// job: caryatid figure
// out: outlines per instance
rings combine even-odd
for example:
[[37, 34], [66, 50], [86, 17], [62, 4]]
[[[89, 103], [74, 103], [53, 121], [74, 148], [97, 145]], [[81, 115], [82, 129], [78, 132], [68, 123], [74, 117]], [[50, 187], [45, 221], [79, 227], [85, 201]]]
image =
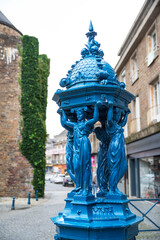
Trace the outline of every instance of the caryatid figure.
[[75, 192], [76, 190], [78, 194], [81, 194], [85, 196], [90, 195], [92, 194], [91, 179], [92, 176], [91, 171], [91, 146], [90, 142], [88, 138], [89, 134], [92, 132], [94, 124], [98, 121], [99, 116], [98, 107], [101, 103], [101, 102], [96, 103], [94, 109], [94, 114], [92, 119], [86, 120], [86, 113], [87, 107], [79, 107], [71, 110], [76, 112], [77, 120], [77, 122], [72, 122], [68, 120], [66, 115], [64, 111], [62, 109], [62, 117], [64, 121], [64, 125], [72, 129], [73, 131], [74, 136], [73, 143], [73, 162], [74, 170], [76, 181], [76, 187]]
[[98, 161], [97, 176], [98, 188], [99, 186], [99, 191], [97, 194], [98, 197], [102, 197], [106, 195], [108, 193], [109, 189], [108, 190], [109, 172], [109, 165], [107, 157], [109, 144], [109, 137], [106, 131], [105, 124], [105, 120], [103, 121], [101, 121], [101, 127], [96, 127], [94, 131], [96, 134], [97, 139], [101, 142], [99, 144], [98, 157]]
[[68, 130], [67, 136], [66, 151], [66, 159], [67, 171], [73, 181], [76, 185], [76, 186], [78, 185], [75, 177], [73, 161], [73, 128], [71, 128], [66, 125], [65, 126], [65, 121], [67, 121], [67, 117], [64, 113], [62, 117], [62, 109], [60, 109], [57, 111], [61, 116], [61, 125], [67, 130]]
[[106, 130], [108, 135], [110, 136], [110, 140], [107, 157], [107, 161], [109, 162], [109, 191], [110, 194], [116, 193], [118, 194], [122, 194], [119, 190], [117, 186], [117, 185], [119, 181], [124, 175], [127, 169], [127, 164], [125, 150], [125, 144], [124, 137], [123, 133], [124, 131], [122, 127], [124, 127], [127, 121], [127, 117], [130, 112], [129, 111], [125, 112], [124, 111], [117, 108], [113, 108], [113, 104], [109, 102], [109, 108], [107, 116]]

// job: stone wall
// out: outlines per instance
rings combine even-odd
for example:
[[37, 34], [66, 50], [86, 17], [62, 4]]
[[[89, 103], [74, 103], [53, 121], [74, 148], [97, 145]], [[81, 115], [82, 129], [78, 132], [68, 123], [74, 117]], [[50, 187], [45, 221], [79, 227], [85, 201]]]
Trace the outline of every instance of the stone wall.
[[27, 159], [23, 157], [19, 150], [19, 145], [18, 143], [21, 137], [19, 129], [20, 119], [20, 104], [18, 98], [21, 95], [18, 80], [20, 70], [18, 62], [20, 58], [18, 53], [17, 44], [21, 44], [20, 36], [21, 36], [18, 32], [6, 26], [0, 24], [0, 92], [1, 90], [0, 99], [0, 140], [0, 197], [4, 196], [27, 197], [29, 191], [33, 193], [33, 188], [31, 182], [33, 174], [33, 170]]

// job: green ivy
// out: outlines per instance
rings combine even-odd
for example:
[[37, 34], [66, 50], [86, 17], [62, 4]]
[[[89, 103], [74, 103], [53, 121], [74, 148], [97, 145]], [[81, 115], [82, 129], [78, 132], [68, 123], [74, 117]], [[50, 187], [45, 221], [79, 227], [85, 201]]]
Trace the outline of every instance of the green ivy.
[[46, 55], [39, 55], [39, 46], [38, 39], [34, 37], [26, 36], [26, 35], [22, 37], [22, 50], [21, 54], [22, 58], [21, 69], [21, 79], [22, 80], [18, 79], [21, 87], [21, 103], [23, 123], [21, 128], [22, 140], [20, 144], [20, 148], [22, 153], [28, 160], [34, 169], [33, 184], [35, 192], [37, 189], [40, 197], [44, 197], [45, 177], [45, 151], [46, 137], [47, 137], [45, 120], [46, 120], [47, 93], [47, 81], [49, 74], [49, 68], [50, 62]]

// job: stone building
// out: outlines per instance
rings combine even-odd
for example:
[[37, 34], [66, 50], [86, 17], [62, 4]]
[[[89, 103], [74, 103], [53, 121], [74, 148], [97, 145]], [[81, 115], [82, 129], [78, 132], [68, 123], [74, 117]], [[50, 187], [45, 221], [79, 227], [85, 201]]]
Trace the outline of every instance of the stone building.
[[20, 116], [20, 109], [21, 109], [18, 97], [21, 93], [18, 81], [19, 71], [20, 73], [19, 63], [18, 63], [20, 59], [17, 47], [18, 44], [22, 44], [20, 38], [22, 34], [19, 30], [15, 28], [11, 22], [0, 11], [0, 92], [1, 90], [0, 97], [0, 149], [0, 196], [22, 197], [26, 197], [29, 191], [33, 193], [33, 189], [31, 183], [33, 172], [32, 168], [27, 159], [23, 157], [19, 150], [20, 130], [19, 132]]
[[125, 131], [127, 137], [126, 140], [126, 144], [128, 160], [129, 178], [129, 196], [146, 197], [160, 197], [160, 55], [159, 57], [160, 52], [159, 48], [160, 44], [160, 0], [150, 1], [151, 0], [146, 0], [135, 21], [121, 47], [119, 53], [120, 58], [115, 68], [115, 70], [118, 75], [119, 80], [125, 82], [128, 91], [135, 95], [135, 100], [130, 105], [131, 114], [129, 115], [128, 122]]

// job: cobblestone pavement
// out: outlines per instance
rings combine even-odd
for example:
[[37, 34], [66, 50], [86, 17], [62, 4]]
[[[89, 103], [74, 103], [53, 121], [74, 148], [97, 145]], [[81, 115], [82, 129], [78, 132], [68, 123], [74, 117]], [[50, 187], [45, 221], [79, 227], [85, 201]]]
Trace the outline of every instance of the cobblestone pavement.
[[[41, 199], [37, 202], [33, 199], [31, 199], [31, 206], [28, 206], [27, 199], [16, 199], [15, 204], [15, 210], [11, 210], [12, 198], [0, 198], [0, 240], [54, 240], [55, 228], [53, 223], [49, 218], [56, 216], [63, 209], [65, 204], [64, 199], [67, 195], [67, 191], [68, 192], [72, 191], [70, 187], [65, 187], [51, 183], [47, 182], [46, 187], [46, 194], [45, 199]], [[160, 232], [151, 232], [147, 233], [140, 233], [136, 239], [145, 240], [160, 240]], [[150, 217], [160, 226], [160, 205], [158, 205], [147, 215]], [[144, 213], [148, 208], [152, 206], [153, 203], [146, 202], [134, 202]], [[146, 220], [141, 224], [140, 228], [151, 228], [151, 224]], [[131, 211], [139, 215], [134, 209], [130, 206]]]
[[28, 206], [27, 199], [15, 199], [15, 210], [11, 210], [11, 206], [12, 200], [11, 198], [1, 198], [0, 201], [0, 240], [53, 240], [55, 232], [55, 227], [53, 223], [49, 218], [56, 216], [64, 207], [64, 199], [67, 195], [67, 192], [71, 191], [71, 188], [65, 187], [51, 183], [46, 183], [46, 194], [45, 199], [41, 199], [37, 202], [33, 199], [31, 199], [31, 206]]

